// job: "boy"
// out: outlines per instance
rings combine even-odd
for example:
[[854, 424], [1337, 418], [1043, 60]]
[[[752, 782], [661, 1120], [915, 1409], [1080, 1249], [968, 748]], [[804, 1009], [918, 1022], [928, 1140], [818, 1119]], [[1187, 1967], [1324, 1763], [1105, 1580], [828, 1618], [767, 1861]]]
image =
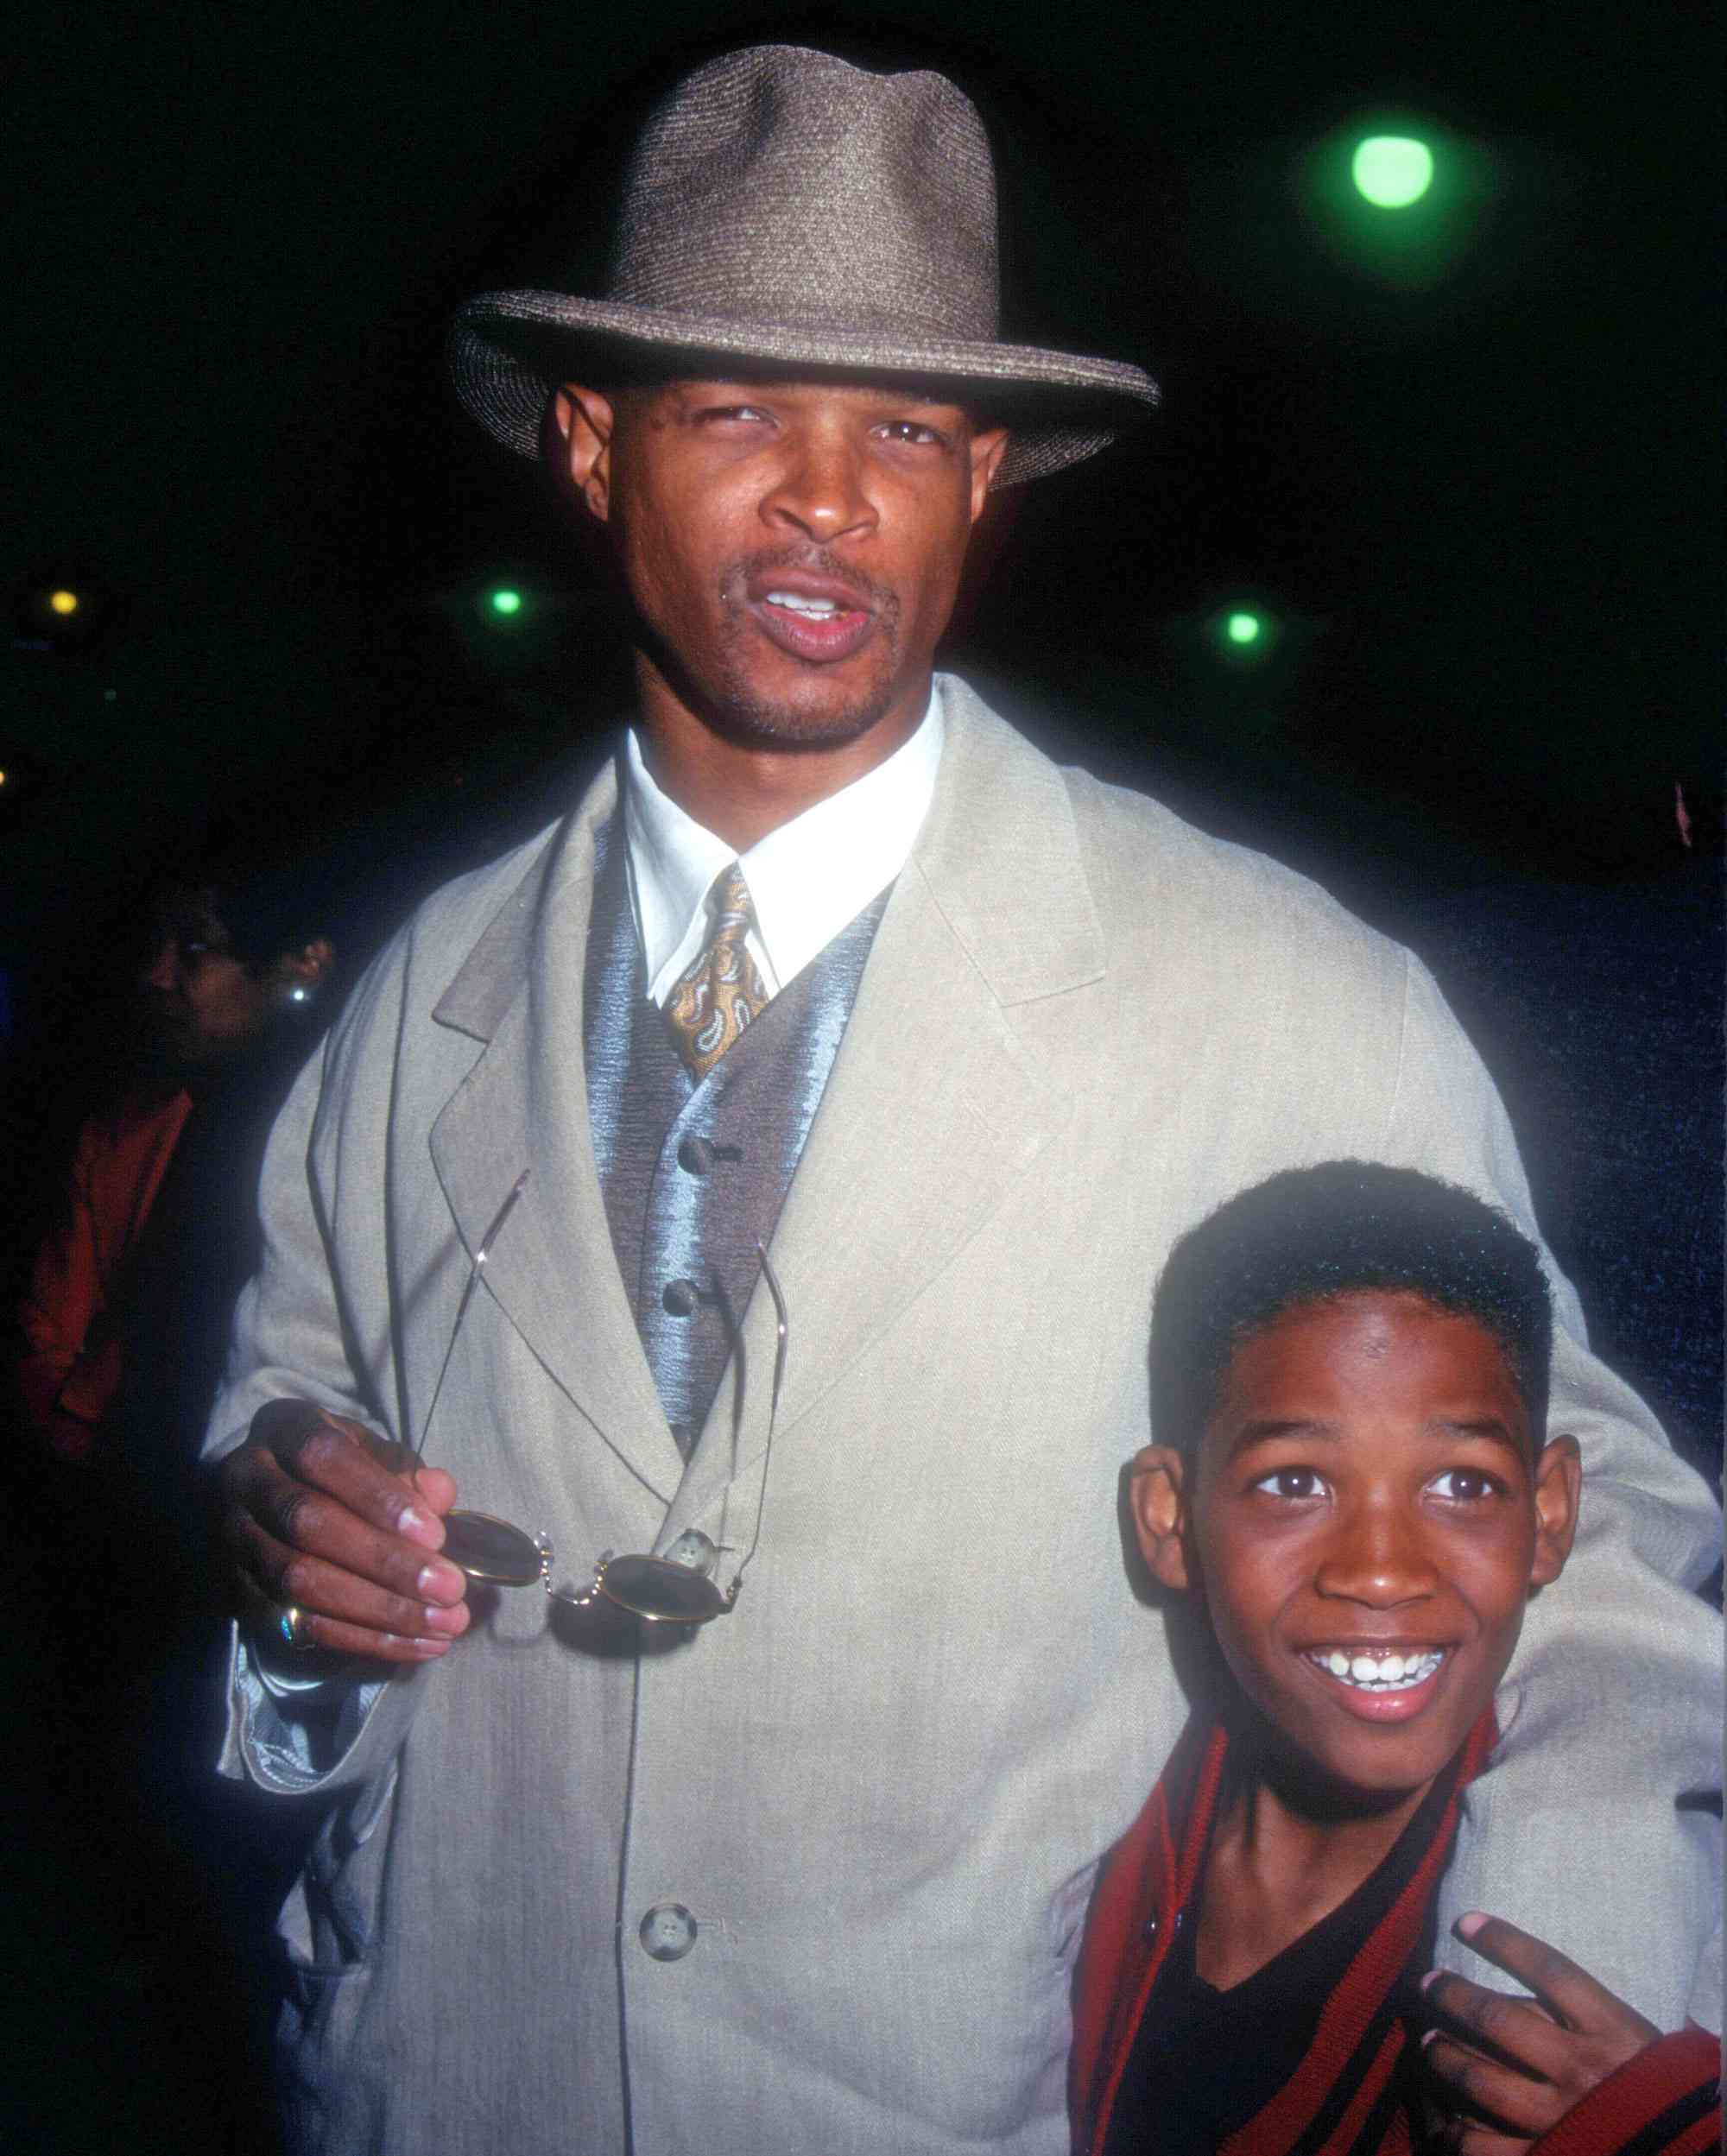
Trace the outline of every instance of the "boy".
[[1345, 1160], [1279, 1175], [1231, 1200], [1175, 1247], [1160, 1283], [1153, 1333], [1154, 1443], [1135, 1458], [1129, 1494], [1139, 1545], [1156, 1581], [1192, 1596], [1204, 1651], [1222, 1658], [1218, 1716], [1196, 1715], [1137, 1822], [1102, 1867], [1079, 1960], [1071, 2083], [1076, 2148], [1085, 2155], [1370, 2155], [1413, 2148], [1436, 2098], [1450, 2111], [1445, 2144], [1488, 2156], [1538, 2144], [1543, 2156], [1709, 2149], [1718, 2134], [1719, 2042], [1695, 2027], [1669, 2039], [1541, 1943], [1494, 1919], [1461, 1918], [1458, 1935], [1538, 1994], [1548, 2011], [1498, 1998], [1452, 1974], [1414, 1982], [1427, 1958], [1429, 1916], [1467, 1782], [1491, 1767], [1494, 1692], [1515, 1647], [1527, 1596], [1559, 1578], [1576, 1528], [1580, 1466], [1573, 1438], [1545, 1435], [1551, 1310], [1537, 1253], [1505, 1218], [1468, 1193], [1411, 1171]]

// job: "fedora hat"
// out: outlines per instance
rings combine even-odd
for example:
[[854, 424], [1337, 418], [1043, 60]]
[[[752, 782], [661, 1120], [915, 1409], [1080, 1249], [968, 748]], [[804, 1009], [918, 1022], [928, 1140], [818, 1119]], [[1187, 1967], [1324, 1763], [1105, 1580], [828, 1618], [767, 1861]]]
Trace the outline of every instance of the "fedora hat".
[[979, 115], [952, 82], [933, 72], [871, 73], [819, 51], [774, 44], [732, 52], [687, 76], [649, 118], [627, 171], [607, 295], [595, 300], [533, 288], [481, 294], [459, 308], [449, 332], [448, 364], [460, 401], [503, 445], [537, 458], [550, 395], [607, 346], [614, 367], [690, 357], [693, 371], [732, 371], [737, 361], [917, 377], [1010, 420], [1014, 432], [996, 484], [1004, 486], [1052, 472], [1096, 452], [1159, 399], [1155, 383], [1134, 365], [1000, 341], [994, 167]]

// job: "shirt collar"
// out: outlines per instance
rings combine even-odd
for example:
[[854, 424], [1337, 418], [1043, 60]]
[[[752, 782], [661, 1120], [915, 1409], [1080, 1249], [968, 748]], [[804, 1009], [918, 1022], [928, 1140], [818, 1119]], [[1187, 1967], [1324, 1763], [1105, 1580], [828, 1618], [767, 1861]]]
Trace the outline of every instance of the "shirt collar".
[[[740, 857], [756, 916], [756, 954], [770, 992], [787, 985], [903, 868], [932, 800], [945, 730], [939, 690], [933, 686], [925, 716], [914, 734], [882, 763], [771, 832]], [[625, 739], [624, 820], [632, 902], [652, 999], [659, 1002], [706, 939], [706, 897], [715, 877], [737, 857], [724, 842], [690, 817], [655, 784], [632, 728]]]

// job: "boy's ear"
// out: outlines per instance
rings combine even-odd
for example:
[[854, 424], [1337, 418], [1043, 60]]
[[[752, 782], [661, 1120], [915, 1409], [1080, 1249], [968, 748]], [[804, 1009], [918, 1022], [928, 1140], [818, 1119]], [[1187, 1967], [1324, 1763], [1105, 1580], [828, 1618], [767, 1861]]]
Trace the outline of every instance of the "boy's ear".
[[1130, 1472], [1129, 1498], [1139, 1546], [1148, 1569], [1162, 1586], [1185, 1590], [1191, 1584], [1185, 1540], [1186, 1523], [1184, 1463], [1179, 1452], [1168, 1446], [1154, 1445], [1143, 1448], [1134, 1457]]
[[1559, 1577], [1570, 1553], [1577, 1526], [1581, 1486], [1580, 1453], [1574, 1436], [1561, 1434], [1547, 1441], [1536, 1462], [1534, 1479], [1536, 1540], [1530, 1576], [1532, 1588], [1550, 1584]]

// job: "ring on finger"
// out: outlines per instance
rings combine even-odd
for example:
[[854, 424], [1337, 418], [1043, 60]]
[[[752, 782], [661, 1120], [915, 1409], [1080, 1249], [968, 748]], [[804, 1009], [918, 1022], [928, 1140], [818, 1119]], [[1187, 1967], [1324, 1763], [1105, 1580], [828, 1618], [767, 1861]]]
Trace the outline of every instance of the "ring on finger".
[[310, 1635], [308, 1615], [296, 1605], [288, 1605], [281, 1609], [278, 1615], [278, 1628], [281, 1638], [288, 1647], [296, 1652], [307, 1652], [313, 1649], [315, 1642]]

